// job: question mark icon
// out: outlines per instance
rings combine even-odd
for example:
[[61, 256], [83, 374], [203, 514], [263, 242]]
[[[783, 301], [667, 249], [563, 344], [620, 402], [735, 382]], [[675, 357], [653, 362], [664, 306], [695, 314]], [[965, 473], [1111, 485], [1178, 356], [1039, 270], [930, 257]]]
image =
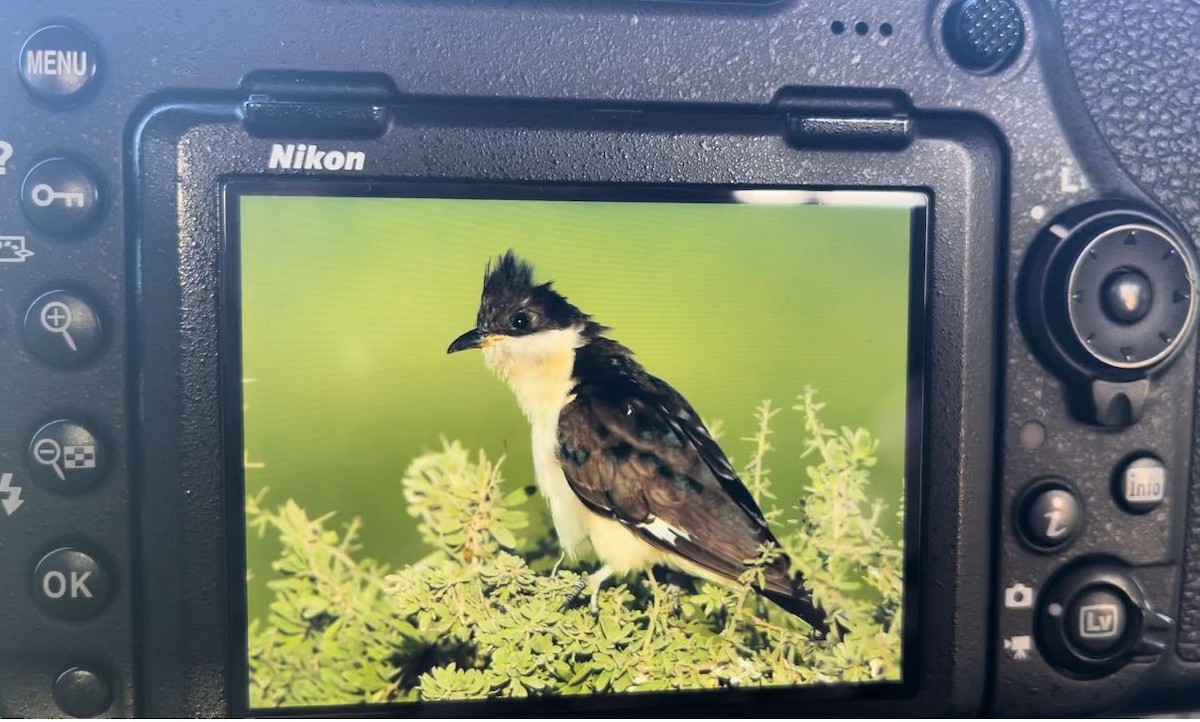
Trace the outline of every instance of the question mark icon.
[[5, 164], [11, 158], [13, 151], [11, 144], [6, 141], [0, 140], [0, 175], [5, 175], [7, 171]]

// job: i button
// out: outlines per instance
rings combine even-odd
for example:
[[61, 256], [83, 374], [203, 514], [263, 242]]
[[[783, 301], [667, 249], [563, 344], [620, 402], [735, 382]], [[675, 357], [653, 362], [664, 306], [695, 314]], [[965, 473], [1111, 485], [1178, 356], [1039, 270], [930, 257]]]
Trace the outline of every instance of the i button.
[[1080, 499], [1063, 479], [1050, 478], [1036, 482], [1025, 491], [1017, 505], [1016, 512], [1018, 527], [1024, 540], [1037, 551], [1048, 552], [1056, 551], [1068, 545], [1078, 534], [1083, 525], [1084, 513]]

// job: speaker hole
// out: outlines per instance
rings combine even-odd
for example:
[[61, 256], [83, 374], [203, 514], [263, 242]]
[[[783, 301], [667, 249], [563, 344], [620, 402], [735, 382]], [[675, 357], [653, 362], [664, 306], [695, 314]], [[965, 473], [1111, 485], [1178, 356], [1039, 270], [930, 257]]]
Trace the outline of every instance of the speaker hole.
[[831, 32], [835, 35], [840, 35], [844, 33], [846, 29], [846, 27], [844, 23], [840, 21], [833, 21], [830, 26]]
[[855, 33], [861, 36], [865, 36], [869, 31], [869, 26], [866, 22], [860, 21], [855, 24], [854, 29]]
[[894, 30], [893, 26], [889, 23], [885, 22], [879, 26], [879, 33], [884, 37], [889, 37], [893, 34]]

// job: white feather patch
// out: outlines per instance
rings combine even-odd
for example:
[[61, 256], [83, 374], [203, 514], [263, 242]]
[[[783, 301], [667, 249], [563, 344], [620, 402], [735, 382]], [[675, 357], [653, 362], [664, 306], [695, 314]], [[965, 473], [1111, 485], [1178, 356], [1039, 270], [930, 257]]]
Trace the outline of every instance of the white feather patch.
[[658, 517], [653, 517], [649, 522], [638, 524], [639, 528], [647, 532], [656, 538], [673, 546], [676, 544], [676, 539], [680, 537], [690, 541], [690, 536], [686, 531], [678, 529]]

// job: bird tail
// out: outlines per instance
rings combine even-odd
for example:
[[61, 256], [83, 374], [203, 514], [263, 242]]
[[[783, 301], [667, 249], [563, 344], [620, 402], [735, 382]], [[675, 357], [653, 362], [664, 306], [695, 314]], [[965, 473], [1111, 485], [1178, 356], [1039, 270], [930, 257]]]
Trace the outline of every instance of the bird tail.
[[820, 606], [814, 604], [810, 596], [805, 592], [794, 594], [787, 594], [768, 589], [761, 592], [764, 596], [788, 612], [807, 622], [821, 638], [827, 637], [830, 631], [826, 613]]
[[[814, 602], [811, 593], [806, 589], [804, 577], [800, 573], [792, 577], [787, 571], [790, 562], [785, 556], [772, 568], [773, 573], [767, 576], [766, 587], [758, 590], [765, 597], [788, 612], [798, 617], [810, 625], [821, 639], [826, 638], [830, 631], [828, 616], [825, 610]], [[839, 624], [839, 633], [844, 635], [844, 631]]]

